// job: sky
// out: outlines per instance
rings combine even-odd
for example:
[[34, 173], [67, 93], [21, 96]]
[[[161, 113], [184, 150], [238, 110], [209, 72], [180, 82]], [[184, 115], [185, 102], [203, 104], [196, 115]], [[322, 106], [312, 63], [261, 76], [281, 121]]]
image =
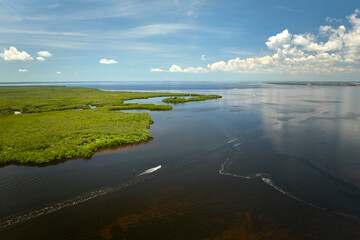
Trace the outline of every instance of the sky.
[[0, 0], [0, 82], [48, 82], [71, 81], [274, 81], [360, 81], [360, 0], [221, 0], [151, 0]]

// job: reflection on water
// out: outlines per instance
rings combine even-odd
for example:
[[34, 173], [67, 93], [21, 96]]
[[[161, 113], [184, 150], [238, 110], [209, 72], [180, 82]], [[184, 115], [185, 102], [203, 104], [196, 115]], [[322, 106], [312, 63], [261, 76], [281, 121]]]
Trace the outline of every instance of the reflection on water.
[[263, 135], [249, 144], [243, 144], [236, 149], [241, 152], [233, 154], [235, 159], [232, 169], [234, 173], [245, 173], [254, 175], [264, 172], [271, 175], [277, 185], [301, 199], [312, 204], [351, 215], [360, 216], [360, 164], [359, 160], [360, 146], [358, 139], [360, 131], [360, 105], [360, 89], [347, 87], [342, 88], [320, 87], [285, 87], [276, 88], [257, 89], [252, 93], [260, 98], [249, 98], [246, 104], [256, 106], [261, 115]]
[[[360, 233], [358, 220], [349, 216], [360, 217], [360, 113], [360, 87], [288, 86], [243, 83], [211, 84], [206, 83], [132, 84], [101, 83], [81, 84], [77, 83], [70, 86], [86, 86], [109, 90], [139, 90], [185, 92], [223, 95], [222, 99], [174, 105], [173, 111], [150, 113], [155, 123], [149, 128], [155, 139], [142, 144], [101, 150], [90, 159], [74, 159], [46, 167], [6, 166], [0, 169], [0, 228], [6, 228], [12, 224], [17, 226], [0, 232], [0, 236], [11, 239], [33, 238], [42, 239], [70, 238], [79, 239], [101, 238], [106, 239], [141, 239], [148, 238], [167, 239], [171, 236], [181, 239], [236, 239], [236, 233], [244, 239], [312, 239], [320, 238], [335, 239], [346, 235], [346, 239], [357, 239]], [[146, 103], [161, 103], [162, 98], [142, 99]], [[73, 216], [81, 216], [81, 223], [67, 220]], [[46, 230], [37, 226], [47, 223]], [[18, 223], [28, 219], [32, 220], [19, 225]]]

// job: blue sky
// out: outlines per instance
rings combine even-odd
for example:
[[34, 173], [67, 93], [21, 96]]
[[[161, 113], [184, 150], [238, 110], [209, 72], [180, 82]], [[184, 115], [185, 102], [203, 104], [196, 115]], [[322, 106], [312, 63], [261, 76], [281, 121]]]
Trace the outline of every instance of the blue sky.
[[291, 1], [287, 0], [241, 0], [233, 1], [177, 0], [132, 1], [102, 0], [0, 0], [0, 82], [66, 81], [184, 81], [188, 80], [233, 81], [333, 80], [359, 80], [360, 72], [360, 1], [356, 0], [316, 0]]

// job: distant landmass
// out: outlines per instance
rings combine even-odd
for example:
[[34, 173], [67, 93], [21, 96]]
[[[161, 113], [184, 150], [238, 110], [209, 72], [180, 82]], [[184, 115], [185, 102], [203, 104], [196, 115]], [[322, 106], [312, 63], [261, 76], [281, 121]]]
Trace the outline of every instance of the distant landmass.
[[286, 85], [309, 85], [326, 86], [360, 86], [360, 82], [271, 82], [267, 84], [271, 84]]

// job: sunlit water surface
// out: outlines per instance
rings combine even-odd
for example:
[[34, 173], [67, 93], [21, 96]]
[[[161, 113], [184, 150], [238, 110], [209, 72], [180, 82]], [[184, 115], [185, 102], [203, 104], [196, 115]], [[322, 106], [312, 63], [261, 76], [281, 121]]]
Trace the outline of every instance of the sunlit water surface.
[[[149, 112], [155, 123], [149, 129], [155, 138], [145, 143], [98, 151], [91, 159], [78, 159], [66, 161], [43, 167], [5, 166], [0, 169], [0, 235], [10, 239], [36, 238], [41, 239], [113, 239], [149, 239], [220, 238], [235, 233], [258, 238], [284, 235], [284, 239], [336, 238], [348, 233], [347, 239], [360, 239], [360, 87], [291, 86], [256, 83], [191, 83], [71, 83], [58, 85], [93, 87], [105, 90], [180, 92], [223, 95], [222, 99], [173, 105], [173, 111]], [[135, 102], [161, 104], [162, 98], [131, 100]], [[313, 229], [311, 224], [319, 225]]]

